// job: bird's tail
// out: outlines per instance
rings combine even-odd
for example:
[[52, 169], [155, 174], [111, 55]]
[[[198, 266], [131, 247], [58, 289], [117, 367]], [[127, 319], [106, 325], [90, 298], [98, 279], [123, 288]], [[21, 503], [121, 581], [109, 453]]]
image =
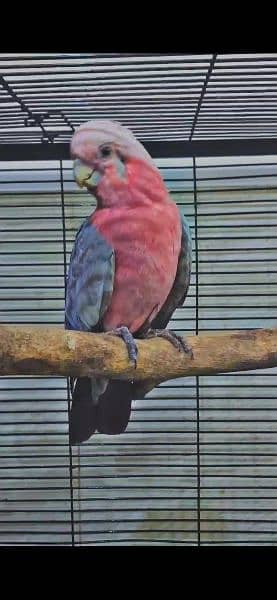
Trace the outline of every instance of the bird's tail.
[[131, 414], [131, 404], [134, 393], [133, 384], [127, 381], [110, 380], [105, 391], [99, 398], [97, 409], [97, 428], [98, 432], [110, 435], [114, 435], [122, 433], [126, 430]]
[[128, 424], [131, 412], [131, 404], [134, 393], [133, 383], [126, 381], [112, 380], [112, 381], [102, 378], [77, 378], [71, 386], [72, 398], [72, 403], [69, 418], [69, 439], [71, 445], [77, 445], [89, 439], [96, 431], [110, 435], [115, 435], [124, 432]]

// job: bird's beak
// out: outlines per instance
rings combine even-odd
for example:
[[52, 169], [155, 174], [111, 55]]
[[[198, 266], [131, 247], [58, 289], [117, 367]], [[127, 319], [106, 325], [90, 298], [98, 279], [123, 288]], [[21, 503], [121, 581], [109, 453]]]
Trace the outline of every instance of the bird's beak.
[[98, 171], [95, 170], [78, 159], [74, 161], [73, 167], [74, 177], [79, 187], [96, 187], [101, 177]]

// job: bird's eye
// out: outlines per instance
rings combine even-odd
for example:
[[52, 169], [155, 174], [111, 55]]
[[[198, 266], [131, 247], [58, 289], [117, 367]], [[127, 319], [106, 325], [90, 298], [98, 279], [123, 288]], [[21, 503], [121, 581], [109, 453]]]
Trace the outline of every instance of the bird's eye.
[[104, 158], [106, 158], [110, 156], [112, 152], [111, 147], [109, 146], [103, 146], [103, 148], [102, 146], [100, 150], [101, 152], [101, 156]]

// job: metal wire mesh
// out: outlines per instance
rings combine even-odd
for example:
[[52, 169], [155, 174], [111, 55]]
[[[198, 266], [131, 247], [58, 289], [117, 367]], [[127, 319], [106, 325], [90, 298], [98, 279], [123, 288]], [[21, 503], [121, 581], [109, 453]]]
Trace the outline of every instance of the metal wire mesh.
[[82, 122], [92, 118], [109, 118], [116, 119], [130, 127], [141, 140], [174, 141], [276, 139], [277, 54], [255, 54], [251, 53], [182, 55], [178, 54], [69, 54], [0, 54], [0, 144], [43, 143], [47, 144], [68, 142], [75, 127]]

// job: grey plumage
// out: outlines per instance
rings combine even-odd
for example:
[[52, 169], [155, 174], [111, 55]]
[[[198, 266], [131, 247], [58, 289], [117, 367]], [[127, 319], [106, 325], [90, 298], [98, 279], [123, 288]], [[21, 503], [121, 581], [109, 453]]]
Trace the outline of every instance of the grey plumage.
[[172, 288], [165, 303], [150, 325], [154, 329], [162, 329], [166, 327], [172, 316], [176, 308], [181, 307], [185, 300], [189, 287], [191, 274], [192, 254], [192, 244], [189, 226], [185, 217], [180, 215], [182, 227], [182, 232], [181, 247], [175, 280]]
[[[113, 289], [115, 263], [113, 249], [87, 218], [78, 231], [72, 252], [68, 271], [65, 310], [65, 328], [83, 331], [99, 331], [101, 327], [101, 320], [109, 305]], [[97, 425], [97, 407], [99, 399], [106, 389], [108, 384], [108, 380], [101, 378], [70, 379], [72, 398], [72, 403], [69, 420], [69, 432], [71, 444], [82, 442], [93, 434]]]
[[68, 273], [65, 310], [65, 318], [66, 328], [70, 329], [88, 331], [94, 331], [103, 316], [109, 305], [113, 290], [115, 264], [114, 257], [114, 250], [87, 218], [78, 231], [76, 237], [74, 246], [72, 251]]

